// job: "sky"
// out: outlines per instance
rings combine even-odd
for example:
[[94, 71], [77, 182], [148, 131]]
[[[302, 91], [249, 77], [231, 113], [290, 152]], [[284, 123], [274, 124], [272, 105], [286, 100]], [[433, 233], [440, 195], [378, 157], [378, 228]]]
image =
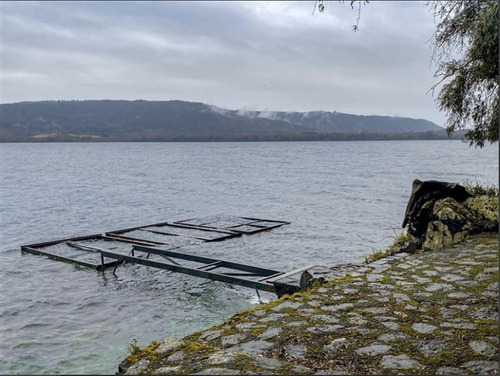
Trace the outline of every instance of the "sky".
[[0, 5], [1, 19], [1, 103], [9, 103], [23, 101], [89, 99], [109, 99], [182, 100], [205, 103], [229, 109], [291, 111], [335, 111], [355, 114], [401, 116], [428, 119], [443, 127], [446, 117], [435, 106], [436, 93], [428, 91], [437, 80], [433, 75], [437, 67], [431, 62], [432, 50], [430, 43], [436, 25], [430, 7], [424, 2], [411, 1], [391, 2], [374, 1], [362, 6], [358, 33], [351, 29], [358, 15], [357, 8], [351, 9], [349, 2], [325, 1], [325, 12], [313, 12], [315, 2], [234, 2], [182, 1], [131, 2], [9, 2], [1, 1]]

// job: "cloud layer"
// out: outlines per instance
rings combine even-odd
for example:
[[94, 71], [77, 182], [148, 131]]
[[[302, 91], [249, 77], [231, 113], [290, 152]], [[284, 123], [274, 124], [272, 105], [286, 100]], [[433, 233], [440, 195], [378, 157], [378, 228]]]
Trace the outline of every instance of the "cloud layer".
[[433, 96], [428, 91], [435, 81], [433, 74], [435, 67], [430, 65], [432, 51], [428, 42], [436, 26], [429, 8], [424, 2], [373, 2], [362, 8], [359, 32], [353, 32], [350, 27], [356, 22], [357, 10], [336, 1], [328, 1], [324, 13], [312, 13], [314, 3], [310, 2], [6, 2], [0, 2], [2, 21], [2, 102], [54, 99], [130, 99], [198, 101], [232, 109], [286, 110], [295, 111], [324, 110], [363, 114], [397, 115], [428, 119], [442, 125], [445, 117], [436, 110]]

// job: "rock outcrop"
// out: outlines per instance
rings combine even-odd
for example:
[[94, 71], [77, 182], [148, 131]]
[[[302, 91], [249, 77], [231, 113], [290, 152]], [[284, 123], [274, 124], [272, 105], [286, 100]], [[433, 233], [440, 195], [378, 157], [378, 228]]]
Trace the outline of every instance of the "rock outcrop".
[[424, 235], [421, 239], [423, 249], [435, 250], [462, 242], [471, 234], [477, 233], [498, 231], [498, 197], [485, 196], [473, 197], [469, 198], [461, 203], [451, 198], [444, 198], [428, 205], [433, 207], [431, 213], [428, 218], [426, 231]]
[[399, 251], [413, 252], [417, 249], [435, 250], [462, 242], [471, 234], [485, 232], [498, 231], [499, 222], [498, 215], [498, 196], [480, 195], [474, 196], [463, 187], [455, 183], [450, 183], [435, 181], [422, 181], [415, 179], [412, 186], [412, 193], [407, 206], [403, 226], [407, 228], [407, 236], [397, 241], [392, 247], [398, 247], [395, 253]]

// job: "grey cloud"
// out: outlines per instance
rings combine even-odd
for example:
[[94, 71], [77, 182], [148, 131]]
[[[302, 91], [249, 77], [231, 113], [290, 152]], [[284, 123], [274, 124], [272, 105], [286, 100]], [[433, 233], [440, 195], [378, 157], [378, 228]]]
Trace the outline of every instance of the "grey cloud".
[[321, 109], [364, 114], [387, 114], [427, 118], [442, 124], [444, 117], [435, 108], [432, 97], [426, 92], [434, 82], [429, 66], [431, 50], [426, 42], [432, 34], [434, 25], [431, 15], [421, 2], [398, 3], [374, 2], [363, 8], [359, 32], [353, 33], [349, 27], [355, 22], [356, 14], [347, 4], [327, 3], [327, 13], [311, 15], [313, 3], [151, 2], [71, 2], [7, 3], [2, 4], [3, 84], [3, 101], [58, 99], [139, 99], [162, 100], [177, 99], [206, 102], [221, 107], [304, 111]]

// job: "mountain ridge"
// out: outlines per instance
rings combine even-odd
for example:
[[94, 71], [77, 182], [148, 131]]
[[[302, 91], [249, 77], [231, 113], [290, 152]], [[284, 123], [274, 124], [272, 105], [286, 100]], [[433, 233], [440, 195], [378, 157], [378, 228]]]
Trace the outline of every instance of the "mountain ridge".
[[348, 133], [392, 133], [431, 132], [442, 131], [442, 128], [428, 120], [374, 115], [356, 115], [337, 112], [319, 111], [302, 112], [230, 110], [199, 102], [191, 102], [176, 100], [165, 101], [127, 100], [74, 100], [70, 101], [53, 101], [23, 102], [0, 104], [0, 120], [1, 134], [0, 141], [18, 140], [44, 140], [44, 135], [82, 139], [89, 137], [94, 139], [137, 140], [189, 138], [232, 137], [267, 137], [281, 135]]

